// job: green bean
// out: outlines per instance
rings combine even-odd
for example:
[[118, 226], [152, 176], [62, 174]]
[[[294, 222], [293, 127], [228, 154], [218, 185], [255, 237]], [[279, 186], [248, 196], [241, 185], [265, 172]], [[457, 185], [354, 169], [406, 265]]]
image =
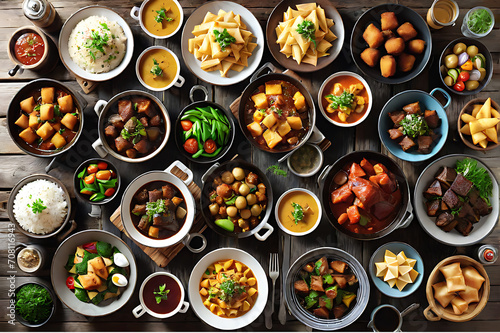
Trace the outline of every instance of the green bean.
[[192, 158], [197, 158], [201, 155], [202, 155], [204, 151], [203, 148], [200, 148], [196, 153], [192, 155]]
[[214, 157], [218, 155], [222, 149], [222, 147], [219, 147], [217, 150], [212, 153], [208, 154], [210, 153], [204, 153], [206, 152], [201, 153], [201, 156], [208, 157]]

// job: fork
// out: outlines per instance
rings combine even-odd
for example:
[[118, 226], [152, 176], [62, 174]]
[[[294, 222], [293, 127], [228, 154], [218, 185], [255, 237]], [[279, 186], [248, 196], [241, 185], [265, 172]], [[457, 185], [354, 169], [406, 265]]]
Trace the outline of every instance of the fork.
[[279, 260], [278, 253], [270, 253], [269, 268], [269, 277], [271, 278], [273, 287], [272, 288], [272, 300], [270, 306], [270, 308], [267, 313], [266, 320], [266, 327], [269, 329], [273, 328], [272, 327], [272, 321], [271, 317], [274, 312], [274, 307], [275, 287], [275, 283], [279, 276]]

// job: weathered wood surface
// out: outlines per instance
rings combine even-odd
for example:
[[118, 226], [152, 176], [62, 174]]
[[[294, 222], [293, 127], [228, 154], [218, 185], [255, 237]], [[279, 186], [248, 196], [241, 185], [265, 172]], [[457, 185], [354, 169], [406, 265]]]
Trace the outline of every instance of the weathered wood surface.
[[[406, 317], [402, 330], [421, 331], [497, 331], [500, 324], [497, 313], [500, 305], [500, 262], [486, 268], [492, 284], [490, 300], [484, 311], [469, 323], [427, 322], [421, 312], [427, 305], [424, 285], [429, 273], [440, 260], [455, 253], [472, 253], [472, 248], [457, 248], [446, 246], [432, 239], [422, 230], [416, 218], [407, 229], [397, 230], [380, 240], [365, 242], [353, 240], [336, 232], [325, 218], [318, 229], [307, 237], [291, 237], [290, 250], [290, 263], [307, 250], [321, 246], [339, 247], [354, 255], [367, 268], [372, 252], [384, 243], [396, 240], [406, 242], [418, 249], [424, 259], [425, 273], [423, 286], [414, 294], [404, 299], [391, 299], [378, 293], [373, 284], [368, 307], [358, 321], [345, 329], [349, 331], [365, 331], [371, 310], [379, 304], [390, 303], [402, 310], [415, 301], [422, 307]], [[348, 129], [329, 126], [318, 114], [318, 127], [333, 144], [325, 154], [325, 165], [329, 165], [342, 156], [354, 150], [371, 150], [387, 152], [379, 140], [376, 124], [379, 113], [386, 101], [396, 93], [409, 89], [420, 89], [428, 92], [441, 84], [437, 76], [437, 60], [443, 47], [452, 40], [461, 36], [460, 25], [467, 10], [479, 4], [474, 0], [459, 1], [460, 13], [456, 26], [433, 32], [433, 48], [431, 60], [423, 73], [409, 83], [396, 86], [388, 86], [366, 78], [374, 93], [374, 104], [371, 114], [365, 122], [355, 128]], [[49, 160], [32, 157], [21, 152], [9, 137], [5, 119], [8, 103], [18, 89], [31, 80], [43, 76], [27, 71], [12, 78], [6, 72], [13, 67], [7, 56], [7, 42], [12, 32], [19, 27], [31, 23], [21, 14], [21, 0], [0, 1], [0, 102], [0, 202], [7, 200], [9, 190], [22, 178], [33, 173], [42, 173]], [[97, 117], [92, 108], [98, 99], [107, 100], [119, 92], [130, 89], [145, 90], [136, 79], [134, 68], [137, 56], [144, 48], [153, 44], [167, 46], [180, 56], [180, 33], [166, 41], [154, 40], [143, 33], [137, 23], [129, 17], [131, 6], [140, 5], [141, 1], [113, 0], [101, 0], [99, 4], [108, 6], [118, 11], [131, 26], [135, 37], [135, 48], [133, 60], [125, 72], [113, 81], [101, 84], [96, 91], [85, 97], [89, 104], [85, 111], [85, 131], [75, 148], [64, 158], [60, 159], [50, 174], [61, 179], [72, 193], [72, 177], [75, 167], [85, 159], [97, 156], [89, 145], [97, 138]], [[147, 315], [135, 320], [130, 312], [138, 303], [138, 286], [133, 296], [123, 309], [109, 316], [91, 320], [75, 313], [61, 304], [52, 321], [45, 328], [52, 331], [212, 331], [213, 329], [200, 321], [192, 310], [161, 322]], [[456, 129], [457, 116], [464, 104], [472, 98], [489, 96], [500, 101], [500, 35], [497, 23], [493, 33], [480, 40], [492, 51], [494, 75], [486, 90], [475, 96], [461, 97], [455, 95], [447, 111], [450, 127], [448, 141], [440, 156], [450, 153], [468, 153], [482, 158], [494, 171], [500, 180], [500, 151], [478, 153], [465, 147], [459, 139]], [[355, 1], [332, 1], [342, 16], [346, 34], [343, 50], [336, 61], [320, 72], [302, 75], [302, 79], [311, 84], [311, 94], [315, 100], [322, 81], [332, 73], [341, 70], [357, 71], [349, 52], [350, 35], [357, 18], [370, 7], [387, 2], [397, 2], [410, 7], [423, 16], [433, 1], [401, 0], [359, 0]], [[203, 254], [192, 254], [184, 249], [165, 269], [175, 273], [187, 287], [191, 267], [206, 253], [214, 249], [227, 246], [238, 247], [251, 253], [267, 268], [269, 252], [278, 252], [281, 247], [281, 232], [272, 218], [276, 230], [264, 244], [252, 237], [241, 239], [221, 238], [211, 230], [204, 231], [209, 243]], [[248, 84], [248, 80], [227, 88], [213, 87], [199, 80], [183, 65], [180, 73], [187, 80], [183, 88], [173, 88], [163, 93], [153, 93], [165, 103], [173, 122], [182, 108], [189, 104], [188, 91], [193, 84], [204, 84], [212, 93], [214, 101], [227, 108]], [[89, 207], [78, 201], [78, 230], [101, 227], [122, 237], [132, 248], [140, 267], [137, 286], [152, 272], [160, 269], [139, 248], [112, 225], [109, 218], [119, 204], [119, 197], [104, 208], [102, 221], [88, 217]], [[130, 165], [111, 158], [121, 172], [125, 184], [145, 171], [163, 169], [178, 158], [193, 170], [197, 184], [207, 167], [190, 163], [179, 154], [172, 137], [163, 153], [146, 163]], [[239, 155], [264, 170], [270, 165], [275, 164], [280, 156], [264, 153], [253, 148], [238, 129], [234, 144], [227, 156]], [[308, 188], [319, 194], [316, 178], [303, 179], [290, 175], [286, 178], [269, 174], [275, 197], [292, 187]], [[263, 2], [251, 0], [236, 0], [255, 14], [264, 29], [267, 18], [279, 0]], [[52, 1], [63, 21], [79, 8], [96, 3], [89, 0], [66, 1]], [[0, 306], [3, 310], [7, 305], [7, 283], [5, 278], [7, 250], [2, 244], [0, 248]], [[277, 291], [273, 330], [282, 331], [305, 331], [306, 327], [289, 315], [286, 326], [279, 325], [277, 315], [280, 297]], [[415, 164], [400, 161], [412, 189], [418, 176], [427, 163]], [[75, 90], [81, 91], [72, 76], [60, 65], [48, 76], [63, 81]], [[15, 241], [26, 243], [42, 243], [52, 254], [58, 244], [53, 240], [35, 241], [17, 232]], [[41, 279], [50, 283], [48, 266], [35, 276], [18, 272], [17, 284], [34, 279]], [[8, 218], [4, 206], [0, 205], [0, 243], [5, 245], [8, 238], [6, 227]], [[27, 331], [23, 325], [7, 325], [7, 315], [4, 310], [0, 314], [0, 331]], [[179, 0], [187, 17], [205, 0]], [[243, 331], [265, 331], [262, 315]], [[500, 245], [500, 226], [483, 242]], [[490, 0], [479, 3], [490, 8], [496, 15], [500, 14], [500, 3]], [[263, 61], [274, 61], [266, 47]]]

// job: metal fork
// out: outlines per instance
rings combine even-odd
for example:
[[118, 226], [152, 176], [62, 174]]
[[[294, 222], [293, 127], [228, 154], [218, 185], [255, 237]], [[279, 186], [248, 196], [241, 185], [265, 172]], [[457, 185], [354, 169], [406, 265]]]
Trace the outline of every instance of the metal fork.
[[274, 313], [274, 307], [275, 287], [275, 283], [279, 276], [279, 258], [278, 253], [270, 253], [269, 268], [269, 277], [271, 278], [272, 282], [272, 298], [270, 314]]

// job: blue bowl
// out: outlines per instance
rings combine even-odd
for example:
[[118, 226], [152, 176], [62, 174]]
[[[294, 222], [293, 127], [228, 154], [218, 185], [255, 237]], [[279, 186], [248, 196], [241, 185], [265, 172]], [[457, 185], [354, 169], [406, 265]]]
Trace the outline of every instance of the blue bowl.
[[[378, 126], [379, 136], [385, 146], [393, 155], [402, 160], [413, 162], [419, 162], [427, 160], [433, 157], [441, 150], [445, 143], [447, 138], [449, 127], [447, 115], [445, 109], [451, 104], [451, 97], [446, 91], [440, 88], [435, 88], [429, 93], [418, 90], [410, 90], [404, 91], [392, 97], [384, 106], [379, 116]], [[405, 105], [419, 101], [422, 110], [436, 110], [438, 116], [441, 120], [440, 126], [432, 131], [440, 136], [437, 142], [433, 142], [430, 153], [425, 154], [417, 152], [416, 149], [412, 149], [407, 152], [403, 151], [399, 143], [391, 139], [387, 130], [394, 128], [394, 124], [387, 113], [391, 112], [401, 110]], [[447, 101], [444, 106], [433, 96], [437, 90], [446, 97]]]
[[[379, 247], [373, 254], [370, 260], [369, 267], [369, 274], [373, 282], [378, 290], [385, 295], [395, 298], [402, 298], [408, 296], [418, 289], [423, 280], [424, 272], [424, 266], [422, 258], [416, 250], [408, 244], [400, 242], [390, 242]], [[395, 285], [392, 289], [382, 278], [376, 277], [375, 262], [384, 262], [384, 256], [386, 249], [397, 255], [399, 252], [404, 251], [405, 255], [409, 258], [418, 260], [417, 261], [414, 268], [419, 274], [415, 282], [410, 284], [407, 284], [401, 292]]]

